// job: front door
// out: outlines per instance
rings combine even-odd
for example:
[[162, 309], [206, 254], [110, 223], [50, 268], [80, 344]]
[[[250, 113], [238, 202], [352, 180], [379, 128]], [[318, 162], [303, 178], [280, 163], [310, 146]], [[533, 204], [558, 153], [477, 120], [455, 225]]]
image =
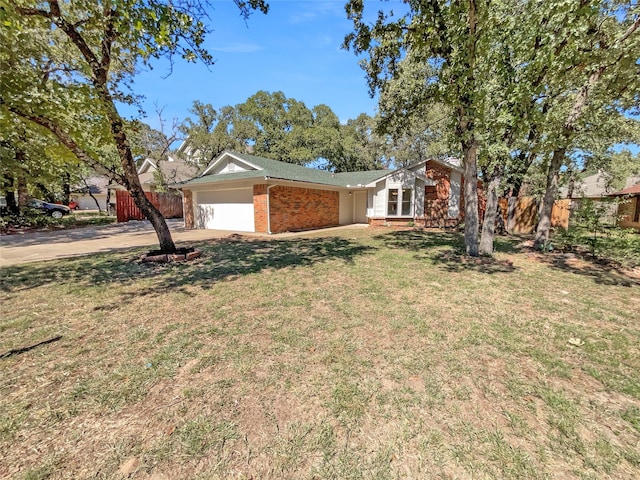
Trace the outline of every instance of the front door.
[[364, 191], [354, 192], [354, 223], [367, 223], [367, 193]]

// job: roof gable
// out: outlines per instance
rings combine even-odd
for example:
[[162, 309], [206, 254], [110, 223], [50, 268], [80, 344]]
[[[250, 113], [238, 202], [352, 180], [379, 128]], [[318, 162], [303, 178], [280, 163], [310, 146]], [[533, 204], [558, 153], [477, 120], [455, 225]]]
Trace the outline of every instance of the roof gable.
[[239, 171], [248, 171], [263, 170], [263, 168], [241, 155], [234, 152], [224, 151], [207, 166], [201, 174], [200, 176], [211, 175], [229, 174]]
[[150, 158], [145, 158], [145, 159], [138, 169], [138, 174], [148, 173], [149, 169], [153, 170], [157, 170], [158, 168], [155, 162]]

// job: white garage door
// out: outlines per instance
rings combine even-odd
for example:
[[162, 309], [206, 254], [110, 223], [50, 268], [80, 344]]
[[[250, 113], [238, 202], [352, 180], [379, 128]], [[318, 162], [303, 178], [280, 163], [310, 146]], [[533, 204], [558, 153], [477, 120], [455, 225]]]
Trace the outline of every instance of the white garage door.
[[244, 189], [239, 189], [203, 192], [197, 192], [196, 203], [196, 220], [198, 228], [227, 230], [249, 232], [255, 231], [254, 221], [253, 188], [246, 188]]

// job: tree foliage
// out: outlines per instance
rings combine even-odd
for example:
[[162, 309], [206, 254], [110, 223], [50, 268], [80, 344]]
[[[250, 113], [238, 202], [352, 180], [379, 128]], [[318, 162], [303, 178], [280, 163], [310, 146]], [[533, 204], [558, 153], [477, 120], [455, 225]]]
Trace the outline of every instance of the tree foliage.
[[181, 129], [187, 137], [190, 152], [201, 168], [225, 149], [243, 152], [247, 151], [264, 157], [302, 165], [314, 165], [336, 172], [366, 170], [381, 168], [384, 164], [387, 152], [386, 138], [377, 135], [375, 129], [376, 121], [364, 113], [343, 125], [328, 105], [317, 105], [310, 109], [302, 102], [288, 97], [282, 92], [259, 91], [240, 104], [233, 106], [225, 106], [217, 110], [211, 105], [195, 101], [191, 110], [193, 116], [186, 119]]
[[479, 145], [477, 126], [482, 120], [485, 91], [482, 87], [482, 80], [489, 74], [490, 68], [486, 53], [491, 45], [492, 35], [496, 30], [492, 13], [488, 1], [459, 1], [437, 0], [426, 2], [406, 0], [406, 11], [397, 16], [393, 11], [379, 11], [376, 22], [371, 26], [365, 19], [364, 0], [352, 0], [347, 3], [347, 13], [354, 25], [354, 32], [346, 37], [344, 45], [358, 53], [368, 53], [368, 59], [363, 62], [372, 92], [383, 88], [397, 75], [403, 58], [409, 58], [409, 62], [419, 65], [428, 65], [424, 69], [425, 96], [446, 106], [451, 112], [450, 127], [458, 138], [464, 166], [465, 229], [465, 247], [468, 254], [478, 255], [478, 225], [479, 219], [477, 189], [477, 156]]
[[389, 131], [408, 132], [409, 139], [416, 139], [423, 130], [419, 121], [432, 108], [443, 104], [449, 117], [449, 129], [458, 142], [465, 168], [465, 245], [470, 254], [476, 254], [477, 213], [472, 186], [477, 178], [476, 167], [482, 172], [487, 196], [487, 207], [479, 253], [491, 253], [498, 193], [509, 190], [516, 195], [529, 169], [533, 168], [547, 177], [538, 236], [548, 236], [550, 209], [556, 194], [561, 168], [578, 168], [575, 164], [579, 156], [611, 157], [613, 145], [622, 142], [638, 142], [637, 121], [627, 115], [640, 105], [640, 70], [637, 31], [640, 22], [637, 2], [584, 0], [565, 2], [539, 2], [520, 0], [405, 1], [399, 12], [381, 7], [374, 22], [367, 22], [363, 0], [352, 0], [347, 3], [347, 14], [354, 24], [354, 32], [346, 37], [344, 46], [369, 56], [363, 63], [372, 92], [381, 91], [381, 111]]
[[[127, 188], [137, 205], [156, 229], [161, 250], [169, 252], [176, 249], [165, 221], [160, 213], [147, 199], [139, 182], [125, 122], [117, 111], [117, 102], [136, 102], [132, 84], [138, 69], [161, 57], [181, 57], [189, 61], [200, 60], [211, 65], [211, 57], [202, 46], [207, 30], [207, 2], [198, 0], [105, 0], [101, 1], [17, 0], [2, 9], [0, 100], [3, 116], [16, 116], [47, 129], [80, 160], [97, 169], [106, 171], [111, 178]], [[243, 15], [248, 16], [252, 10], [258, 9], [266, 13], [267, 7], [263, 0], [235, 0]]]

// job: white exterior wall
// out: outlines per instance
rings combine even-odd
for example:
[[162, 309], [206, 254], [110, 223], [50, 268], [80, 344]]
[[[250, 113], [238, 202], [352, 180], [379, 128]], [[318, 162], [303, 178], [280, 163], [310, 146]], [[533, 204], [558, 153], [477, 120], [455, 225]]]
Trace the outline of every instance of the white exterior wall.
[[460, 202], [461, 180], [461, 174], [456, 171], [451, 171], [450, 178], [450, 186], [449, 201], [448, 214], [449, 218], [457, 218], [460, 213]]
[[416, 192], [416, 178], [412, 173], [405, 171], [400, 171], [395, 174], [390, 176], [376, 184], [370, 203], [373, 205], [372, 214], [373, 218], [380, 218], [387, 217], [387, 190], [391, 188], [404, 189], [411, 189], [412, 193], [413, 209], [412, 218], [418, 210], [418, 202], [421, 201], [423, 205], [419, 208], [423, 211], [424, 199], [424, 190], [422, 193]]
[[393, 175], [386, 178], [387, 188], [413, 188], [415, 183], [415, 176], [408, 172], [404, 170], [397, 172]]
[[346, 191], [339, 191], [339, 225], [346, 225], [354, 223], [353, 211], [354, 203], [353, 205], [354, 197], [352, 193], [351, 195]]
[[372, 195], [371, 201], [369, 202], [370, 206], [371, 204], [369, 217], [379, 218], [386, 216], [386, 182], [383, 180], [376, 184], [374, 189]]
[[416, 179], [414, 193], [414, 217], [424, 217], [424, 205], [425, 185], [425, 181], [418, 179]]
[[214, 171], [209, 173], [218, 174], [231, 173], [235, 173], [249, 170], [249, 168], [243, 163], [237, 161], [237, 160], [230, 157], [226, 157], [228, 158], [220, 165], [216, 167]]

